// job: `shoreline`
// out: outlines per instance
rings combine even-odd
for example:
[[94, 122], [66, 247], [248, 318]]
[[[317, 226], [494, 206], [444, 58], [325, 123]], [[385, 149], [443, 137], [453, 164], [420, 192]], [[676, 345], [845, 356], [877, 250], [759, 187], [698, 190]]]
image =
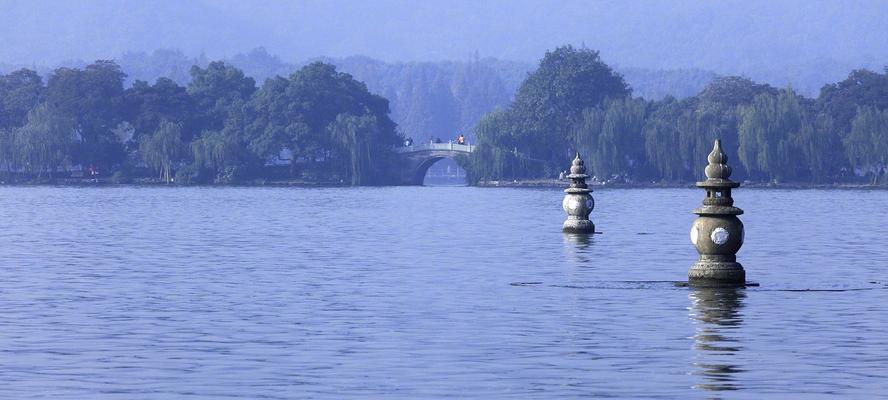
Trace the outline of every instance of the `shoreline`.
[[[196, 187], [283, 187], [306, 188], [337, 188], [360, 187], [338, 182], [308, 182], [300, 180], [276, 180], [272, 181], [260, 180], [231, 183], [183, 184], [161, 182], [155, 179], [137, 179], [131, 182], [114, 182], [109, 179], [100, 179], [96, 181], [88, 181], [77, 179], [61, 179], [36, 182], [12, 182], [0, 181], [0, 187], [72, 187], [76, 188], [95, 187], [164, 187], [173, 188]], [[743, 182], [740, 187], [755, 189], [794, 190], [888, 190], [888, 185], [879, 185], [855, 183], [812, 184], [800, 183], [783, 183]], [[536, 179], [534, 180], [490, 181], [479, 182], [475, 185], [466, 185], [482, 188], [516, 188], [539, 189], [564, 189], [570, 184], [566, 180], [550, 179]], [[651, 182], [649, 183], [593, 183], [588, 186], [593, 189], [696, 189], [695, 183], [669, 182]], [[364, 185], [364, 187], [386, 187], [407, 186], [411, 185]]]
[[[846, 190], [888, 190], [888, 185], [879, 185], [855, 183], [840, 183], [824, 184], [802, 183], [774, 183], [752, 182], [741, 182], [741, 188], [788, 190], [825, 190], [829, 189]], [[548, 179], [539, 179], [535, 180], [497, 181], [488, 181], [480, 182], [474, 186], [488, 188], [520, 188], [545, 189], [566, 188], [569, 184], [568, 180]], [[693, 189], [697, 188], [694, 182], [651, 182], [649, 183], [611, 183], [589, 184], [590, 189], [649, 189], [682, 188]]]
[[136, 179], [130, 182], [114, 182], [109, 179], [99, 179], [95, 181], [72, 179], [60, 179], [35, 182], [12, 182], [0, 181], [0, 187], [72, 187], [76, 188], [97, 187], [162, 187], [175, 188], [198, 187], [303, 187], [307, 188], [316, 187], [351, 187], [351, 185], [337, 182], [309, 182], [298, 180], [267, 181], [261, 180], [232, 183], [181, 184], [174, 182], [167, 183], [154, 179]]

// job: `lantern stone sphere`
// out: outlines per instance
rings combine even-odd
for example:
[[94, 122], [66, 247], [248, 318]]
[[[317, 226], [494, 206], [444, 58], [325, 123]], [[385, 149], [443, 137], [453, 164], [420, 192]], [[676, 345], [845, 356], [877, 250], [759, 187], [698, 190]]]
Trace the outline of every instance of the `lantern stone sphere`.
[[564, 190], [566, 194], [563, 200], [562, 206], [568, 216], [563, 225], [563, 231], [566, 233], [595, 233], [595, 224], [589, 219], [589, 215], [594, 207], [594, 201], [590, 193], [593, 191], [587, 187], [586, 180], [588, 177], [583, 161], [578, 152], [572, 163], [568, 177], [571, 181], [570, 186]]
[[690, 234], [691, 241], [700, 255], [698, 260], [690, 269], [688, 274], [690, 286], [707, 287], [745, 286], [745, 271], [740, 263], [736, 262], [736, 254], [744, 242], [744, 226], [737, 216], [743, 214], [743, 210], [733, 206], [734, 202], [731, 196], [731, 189], [739, 187], [740, 183], [729, 180], [731, 169], [727, 164], [728, 158], [722, 150], [720, 140], [716, 140], [712, 151], [708, 156], [709, 163], [705, 169], [707, 181], [697, 182], [696, 186], [704, 189], [707, 193], [702, 206], [692, 212], [700, 216], [694, 221]]

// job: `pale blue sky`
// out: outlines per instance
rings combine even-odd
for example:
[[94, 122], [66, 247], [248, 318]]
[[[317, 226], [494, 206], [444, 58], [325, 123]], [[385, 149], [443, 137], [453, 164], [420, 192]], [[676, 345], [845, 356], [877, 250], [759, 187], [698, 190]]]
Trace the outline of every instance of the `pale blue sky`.
[[157, 48], [178, 48], [190, 55], [204, 54], [216, 59], [263, 46], [287, 62], [318, 56], [343, 56], [361, 54], [389, 61], [467, 59], [475, 50], [481, 55], [521, 61], [536, 61], [546, 49], [568, 43], [599, 49], [607, 62], [627, 66], [657, 68], [700, 68], [730, 73], [766, 68], [811, 68], [819, 63], [837, 63], [844, 67], [888, 65], [888, 1], [753, 0], [731, 1], [591, 1], [471, 0], [375, 1], [189, 0], [139, 1], [92, 0], [0, 0], [0, 62], [19, 64], [52, 64], [71, 59], [113, 58], [126, 51], [150, 51]]

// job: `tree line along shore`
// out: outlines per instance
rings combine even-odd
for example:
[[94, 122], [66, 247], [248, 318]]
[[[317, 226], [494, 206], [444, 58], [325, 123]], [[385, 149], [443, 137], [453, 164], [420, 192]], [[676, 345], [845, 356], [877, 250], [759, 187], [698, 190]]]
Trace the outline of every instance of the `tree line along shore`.
[[[365, 84], [325, 62], [311, 62], [286, 77], [274, 76], [259, 84], [232, 65], [218, 61], [190, 68], [190, 81], [183, 86], [166, 77], [152, 83], [137, 80], [125, 88], [125, 73], [112, 61], [97, 61], [82, 68], [57, 68], [44, 78], [32, 70], [22, 69], [0, 76], [0, 180], [6, 183], [100, 183], [368, 185], [395, 184], [400, 165], [393, 149], [409, 137], [424, 141], [424, 132], [402, 132], [391, 118], [389, 100], [370, 92]], [[777, 88], [740, 77], [716, 77], [697, 95], [681, 99], [669, 97], [654, 101], [633, 96], [633, 89], [594, 50], [564, 46], [547, 52], [519, 86], [511, 102], [482, 116], [470, 134], [477, 146], [475, 153], [457, 159], [471, 183], [553, 181], [567, 166], [573, 152], [583, 153], [594, 183], [616, 185], [680, 185], [700, 179], [712, 141], [719, 138], [734, 167], [735, 179], [765, 185], [887, 185], [888, 179], [888, 71], [854, 70], [845, 80], [823, 86], [817, 99], [800, 95], [791, 88]]]
[[865, 70], [852, 71], [846, 80], [824, 86], [816, 99], [806, 98], [787, 88], [780, 89], [739, 77], [717, 77], [697, 95], [680, 100], [668, 97], [657, 102], [636, 98], [622, 77], [601, 61], [598, 52], [568, 46], [549, 51], [520, 87], [510, 107], [485, 115], [476, 128], [478, 150], [463, 162], [472, 182], [529, 180], [555, 177], [567, 167], [572, 152], [579, 151], [586, 159], [594, 182], [647, 185], [651, 182], [692, 182], [701, 178], [714, 139], [721, 139], [724, 150], [734, 162], [734, 179], [773, 184], [886, 184], [886, 167], [888, 163], [888, 69], [882, 73]]

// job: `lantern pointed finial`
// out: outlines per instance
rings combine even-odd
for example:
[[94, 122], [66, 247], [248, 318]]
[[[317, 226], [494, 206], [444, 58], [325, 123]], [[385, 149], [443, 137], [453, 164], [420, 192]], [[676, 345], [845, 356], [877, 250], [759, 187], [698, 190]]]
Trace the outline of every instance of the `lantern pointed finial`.
[[728, 157], [721, 148], [721, 139], [716, 139], [714, 143], [713, 149], [709, 154], [707, 159], [709, 163], [705, 169], [705, 173], [708, 179], [713, 180], [728, 180], [732, 172], [731, 168], [727, 164]]
[[[571, 175], [585, 175], [586, 169], [584, 165], [584, 162], [580, 156], [579, 152], [577, 152], [575, 158], [572, 163], [570, 170]], [[587, 176], [583, 176], [584, 179]]]

